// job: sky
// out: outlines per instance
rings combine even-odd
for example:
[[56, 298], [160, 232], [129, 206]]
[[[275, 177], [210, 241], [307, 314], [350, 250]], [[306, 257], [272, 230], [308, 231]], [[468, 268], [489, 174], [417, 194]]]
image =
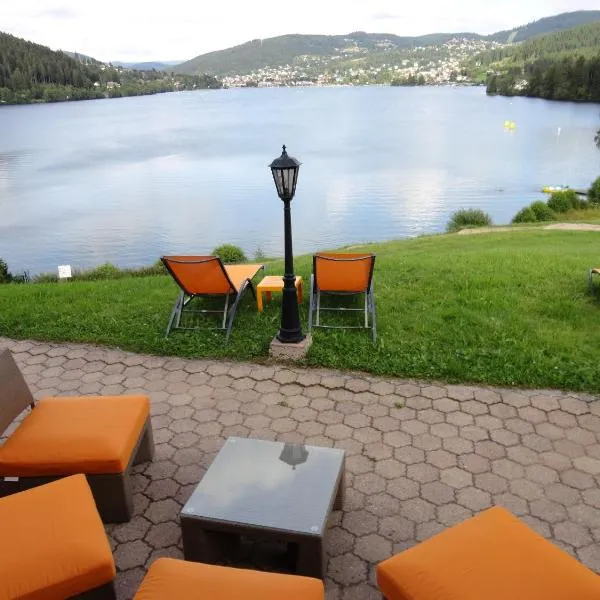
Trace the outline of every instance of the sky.
[[501, 4], [487, 0], [424, 0], [404, 3], [399, 0], [309, 0], [283, 2], [279, 0], [171, 0], [158, 2], [154, 0], [2, 0], [0, 30], [57, 49], [82, 53], [105, 62], [116, 61], [186, 60], [207, 52], [222, 49], [254, 39], [266, 38], [290, 33], [341, 34], [358, 31], [393, 33], [399, 35], [420, 35], [428, 33], [469, 31], [486, 34], [524, 24], [543, 17], [569, 11], [600, 8], [597, 0], [504, 0]]

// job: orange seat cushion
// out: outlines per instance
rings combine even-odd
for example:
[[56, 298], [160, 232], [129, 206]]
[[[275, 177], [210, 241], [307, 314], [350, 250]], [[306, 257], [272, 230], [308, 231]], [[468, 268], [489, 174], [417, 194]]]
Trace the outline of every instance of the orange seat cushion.
[[84, 475], [76, 475], [0, 499], [0, 529], [1, 533], [0, 556], [0, 599], [41, 600], [55, 600], [69, 597], [108, 583], [115, 578], [115, 567], [110, 546], [89, 487]]
[[390, 600], [598, 600], [600, 596], [600, 577], [563, 551], [536, 533], [503, 508], [495, 507], [379, 564], [377, 570], [378, 585], [383, 595]]
[[164, 600], [170, 598], [182, 600], [324, 600], [324, 587], [322, 581], [312, 578], [203, 564], [165, 558], [161, 558], [155, 561], [151, 566], [136, 595], [133, 600]]
[[119, 473], [125, 470], [149, 414], [149, 399], [145, 396], [99, 396], [50, 398], [42, 399], [0, 448], [0, 476], [32, 476], [72, 474]]

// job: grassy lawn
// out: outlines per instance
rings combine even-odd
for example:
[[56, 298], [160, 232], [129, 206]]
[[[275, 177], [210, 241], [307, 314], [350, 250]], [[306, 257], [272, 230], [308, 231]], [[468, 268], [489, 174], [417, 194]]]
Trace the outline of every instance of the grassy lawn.
[[[378, 374], [461, 382], [560, 388], [600, 392], [600, 306], [587, 292], [587, 270], [591, 264], [600, 265], [600, 234], [595, 232], [534, 230], [527, 232], [466, 236], [442, 235], [368, 246], [377, 256], [374, 279], [379, 323], [379, 342], [374, 348], [367, 332], [318, 330], [307, 362], [312, 365], [369, 371]], [[170, 278], [160, 276], [101, 281], [0, 286], [0, 335], [17, 338], [98, 343], [146, 353], [200, 357], [264, 360], [279, 323], [279, 297], [259, 316], [249, 293], [241, 305], [229, 344], [225, 345], [223, 333], [211, 331], [175, 332], [165, 341], [164, 331], [177, 290]], [[296, 259], [296, 272], [304, 277], [308, 287], [310, 257]], [[269, 273], [282, 273], [282, 263], [270, 263]], [[301, 313], [306, 318], [306, 300]]]
[[589, 208], [591, 209], [572, 210], [565, 213], [561, 213], [557, 218], [558, 221], [565, 221], [584, 223], [596, 224], [600, 223], [600, 208]]

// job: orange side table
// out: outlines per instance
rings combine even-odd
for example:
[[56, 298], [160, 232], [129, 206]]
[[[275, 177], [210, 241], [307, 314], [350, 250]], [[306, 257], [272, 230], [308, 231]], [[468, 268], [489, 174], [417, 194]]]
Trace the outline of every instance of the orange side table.
[[[265, 276], [257, 286], [257, 305], [259, 313], [263, 311], [263, 300], [262, 296], [263, 292], [266, 293], [267, 301], [271, 301], [273, 291], [274, 292], [282, 292], [283, 288], [283, 276]], [[303, 297], [303, 288], [302, 277], [296, 275], [295, 284], [298, 295], [298, 301], [302, 303]]]

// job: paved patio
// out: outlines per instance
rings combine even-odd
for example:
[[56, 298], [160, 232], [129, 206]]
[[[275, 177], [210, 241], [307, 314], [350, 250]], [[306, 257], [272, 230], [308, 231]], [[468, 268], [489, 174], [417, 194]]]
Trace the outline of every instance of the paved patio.
[[[380, 597], [374, 585], [374, 566], [380, 561], [492, 505], [504, 505], [536, 530], [600, 573], [600, 402], [589, 396], [545, 390], [527, 391], [446, 385], [388, 379], [321, 370], [145, 356], [88, 346], [54, 345], [0, 338], [0, 347], [10, 347], [37, 397], [48, 395], [146, 393], [151, 397], [156, 453], [153, 463], [138, 467], [135, 478], [135, 516], [129, 524], [107, 526], [118, 567], [117, 586], [120, 599], [131, 598], [149, 564], [159, 556], [182, 557], [178, 513], [228, 435], [244, 436], [343, 448], [347, 451], [347, 490], [344, 510], [333, 513], [327, 542], [328, 564], [326, 584], [328, 600], [367, 600]], [[241, 564], [278, 565], [277, 548], [241, 548]]]

